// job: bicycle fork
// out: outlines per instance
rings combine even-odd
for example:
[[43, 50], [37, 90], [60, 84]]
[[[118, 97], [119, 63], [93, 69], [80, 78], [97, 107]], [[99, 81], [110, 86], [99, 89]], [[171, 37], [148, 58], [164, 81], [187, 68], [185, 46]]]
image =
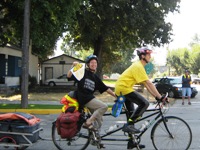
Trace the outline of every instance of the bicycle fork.
[[169, 130], [168, 126], [167, 125], [167, 120], [168, 122], [167, 118], [163, 117], [162, 119], [165, 127], [169, 135], [169, 137], [173, 139], [174, 137]]

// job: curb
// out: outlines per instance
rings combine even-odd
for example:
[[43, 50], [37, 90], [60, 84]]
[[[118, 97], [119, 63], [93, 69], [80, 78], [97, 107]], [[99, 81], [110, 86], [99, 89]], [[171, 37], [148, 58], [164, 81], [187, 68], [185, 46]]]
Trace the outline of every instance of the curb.
[[7, 113], [16, 112], [20, 112], [32, 114], [42, 115], [57, 114], [61, 113], [61, 109], [41, 109], [43, 110], [39, 109], [0, 109], [0, 113]]

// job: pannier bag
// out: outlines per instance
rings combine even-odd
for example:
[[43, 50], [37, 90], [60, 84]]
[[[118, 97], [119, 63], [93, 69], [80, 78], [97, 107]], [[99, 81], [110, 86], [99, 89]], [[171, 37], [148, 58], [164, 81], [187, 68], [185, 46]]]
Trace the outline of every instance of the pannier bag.
[[125, 103], [125, 97], [123, 95], [119, 95], [121, 96], [118, 96], [116, 101], [115, 102], [115, 103], [112, 107], [112, 114], [114, 117], [118, 117], [120, 115], [123, 105], [124, 101]]
[[60, 114], [56, 121], [56, 126], [58, 134], [62, 137], [60, 138], [69, 138], [67, 139], [74, 137], [78, 131], [78, 127], [77, 122], [79, 121], [80, 113], [79, 111], [74, 111], [73, 113], [69, 112], [63, 113]]

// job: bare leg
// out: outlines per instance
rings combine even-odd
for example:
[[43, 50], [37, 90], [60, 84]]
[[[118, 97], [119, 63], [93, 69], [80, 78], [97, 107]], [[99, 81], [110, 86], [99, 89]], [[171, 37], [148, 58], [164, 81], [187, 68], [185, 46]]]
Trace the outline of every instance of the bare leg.
[[188, 104], [191, 105], [190, 98], [189, 96], [188, 99]]
[[186, 94], [186, 88], [182, 88], [182, 105], [184, 105], [184, 101]]
[[88, 119], [87, 118], [86, 124], [90, 125], [91, 124], [96, 120], [96, 118], [92, 116]]
[[183, 96], [182, 96], [182, 105], [184, 105], [184, 101], [185, 97]]

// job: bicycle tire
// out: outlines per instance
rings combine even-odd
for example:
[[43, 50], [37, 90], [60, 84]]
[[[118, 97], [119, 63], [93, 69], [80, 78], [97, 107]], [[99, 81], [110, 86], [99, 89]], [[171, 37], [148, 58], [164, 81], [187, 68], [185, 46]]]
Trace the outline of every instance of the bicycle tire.
[[182, 119], [178, 117], [172, 116], [165, 116], [164, 119], [169, 130], [173, 137], [170, 136], [164, 124], [163, 119], [158, 120], [158, 121], [153, 127], [151, 133], [151, 138], [153, 145], [156, 150], [181, 150], [185, 150], [189, 149], [190, 146], [192, 141], [192, 133], [190, 128], [188, 124]]
[[90, 134], [89, 130], [81, 127], [80, 131], [72, 138], [70, 139], [64, 139], [59, 136], [57, 132], [56, 123], [54, 122], [52, 126], [52, 139], [55, 146], [60, 150], [85, 150], [89, 144], [90, 142]]

